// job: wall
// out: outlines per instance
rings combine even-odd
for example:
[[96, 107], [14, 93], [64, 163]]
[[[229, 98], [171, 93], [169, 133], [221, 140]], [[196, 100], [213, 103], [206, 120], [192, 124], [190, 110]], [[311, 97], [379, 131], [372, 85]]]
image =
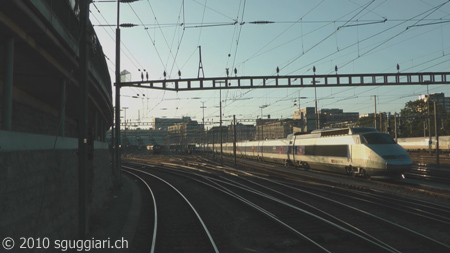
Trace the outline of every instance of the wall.
[[[53, 239], [72, 239], [77, 237], [78, 225], [78, 172], [77, 139], [71, 138], [63, 138], [55, 143], [55, 136], [50, 136], [0, 131], [0, 238], [10, 237], [14, 238], [25, 237], [47, 237]], [[110, 152], [106, 143], [100, 142], [94, 142], [94, 159], [88, 163], [88, 203], [90, 211], [90, 215], [99, 210], [111, 188], [113, 183], [113, 175], [110, 163]]]

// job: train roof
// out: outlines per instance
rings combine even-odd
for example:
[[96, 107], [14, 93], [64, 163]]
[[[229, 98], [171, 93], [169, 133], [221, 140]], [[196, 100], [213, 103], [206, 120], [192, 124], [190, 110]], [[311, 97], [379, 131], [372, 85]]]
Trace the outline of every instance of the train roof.
[[330, 128], [313, 130], [311, 133], [303, 133], [297, 132], [292, 135], [296, 135], [294, 136], [302, 135], [306, 135], [308, 134], [317, 137], [328, 137], [332, 136], [349, 135], [365, 133], [370, 132], [376, 132], [378, 131], [374, 128], [366, 127], [356, 127], [354, 128], [351, 127], [347, 128]]

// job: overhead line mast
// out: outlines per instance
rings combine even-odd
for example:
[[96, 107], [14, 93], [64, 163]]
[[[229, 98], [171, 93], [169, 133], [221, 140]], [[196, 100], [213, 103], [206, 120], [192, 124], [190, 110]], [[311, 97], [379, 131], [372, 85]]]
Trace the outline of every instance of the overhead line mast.
[[201, 50], [201, 46], [198, 46], [199, 50], [199, 65], [198, 74], [198, 78], [200, 78], [200, 70], [202, 73], [202, 78], [205, 78], [203, 67], [202, 61]]

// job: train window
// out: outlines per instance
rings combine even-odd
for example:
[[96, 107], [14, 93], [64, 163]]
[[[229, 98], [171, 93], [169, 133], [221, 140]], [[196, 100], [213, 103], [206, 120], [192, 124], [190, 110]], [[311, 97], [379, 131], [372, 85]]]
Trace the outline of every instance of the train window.
[[361, 135], [361, 143], [366, 144], [395, 144], [395, 142], [392, 137], [388, 134], [382, 133], [369, 133]]

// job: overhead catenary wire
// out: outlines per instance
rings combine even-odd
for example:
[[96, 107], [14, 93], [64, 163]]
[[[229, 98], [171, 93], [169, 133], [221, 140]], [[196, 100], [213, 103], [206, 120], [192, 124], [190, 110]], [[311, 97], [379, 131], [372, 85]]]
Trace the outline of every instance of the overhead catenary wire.
[[[382, 34], [378, 35], [380, 37], [373, 37], [377, 39], [370, 41], [369, 39], [365, 40], [369, 36], [379, 32], [378, 25], [382, 30], [386, 30], [382, 28], [386, 26], [390, 27], [394, 24], [399, 23], [405, 20], [410, 20], [412, 21], [396, 28], [406, 27], [406, 25], [410, 25], [415, 22], [420, 21], [419, 24], [438, 22], [442, 18], [434, 18], [439, 15], [432, 14], [434, 16], [429, 15], [426, 19], [422, 16], [418, 19], [402, 19], [401, 17], [396, 19], [389, 18], [389, 20], [385, 23], [381, 25], [381, 19], [377, 21], [377, 19], [370, 18], [364, 19], [367, 21], [372, 23], [371, 19], [374, 22], [380, 22], [380, 24], [372, 24], [373, 26], [377, 26], [377, 30], [373, 29], [372, 34], [366, 33], [366, 29], [370, 29], [367, 27], [370, 25], [362, 25], [366, 22], [361, 18], [362, 13], [358, 17], [347, 24], [346, 29], [350, 29], [355, 25], [361, 24], [360, 26], [356, 26], [354, 30], [356, 33], [356, 29], [359, 29], [359, 36], [355, 41], [355, 38], [352, 38], [355, 46], [351, 47], [352, 44], [348, 44], [342, 43], [342, 37], [336, 38], [339, 43], [339, 50], [336, 50], [336, 52], [330, 52], [328, 51], [324, 54], [320, 54], [316, 55], [322, 60], [320, 61], [314, 61], [318, 64], [325, 65], [334, 65], [334, 62], [336, 62], [335, 64], [345, 71], [350, 68], [344, 68], [342, 63], [346, 63], [345, 57], [350, 57], [352, 52], [357, 52], [355, 49], [359, 42], [360, 48], [360, 58], [355, 58], [355, 62], [356, 61], [364, 57], [368, 58], [367, 57], [387, 49], [387, 48], [392, 46], [392, 43], [387, 43], [381, 46], [366, 55], [362, 55], [368, 50], [369, 50], [378, 44], [383, 42], [382, 37], [388, 34], [395, 31], [395, 29], [390, 30]], [[413, 59], [414, 61], [411, 67], [421, 65], [421, 66], [430, 68], [430, 66], [435, 66], [439, 68], [440, 65], [443, 68], [445, 64], [444, 61], [448, 57], [440, 58], [435, 55], [436, 60], [432, 61], [429, 61], [430, 58], [424, 59], [416, 60], [416, 58]], [[301, 67], [300, 71], [308, 73], [308, 71], [312, 66], [311, 62], [313, 62], [310, 58], [303, 58], [301, 63], [297, 62], [291, 65], [288, 71], [292, 73], [292, 69], [302, 66]], [[308, 20], [304, 19], [299, 22], [295, 22], [299, 19], [292, 21], [288, 21], [285, 23], [281, 23], [284, 21], [274, 21], [274, 23], [266, 22], [266, 25], [286, 24], [288, 25], [297, 24], [301, 24], [305, 25], [305, 28], [309, 28], [305, 24], [314, 23], [319, 24], [317, 21], [329, 21], [327, 20]], [[190, 56], [189, 58], [183, 58], [183, 64], [178, 63], [181, 69], [182, 68], [189, 63], [189, 59], [195, 55], [197, 48], [192, 47], [192, 51], [190, 50], [188, 51]], [[349, 19], [343, 20], [338, 20], [337, 22], [331, 23], [321, 22], [327, 25], [326, 29], [330, 28], [330, 25], [335, 25], [335, 29], [349, 21]], [[231, 101], [231, 96], [225, 96], [224, 100], [228, 100], [229, 102], [226, 106], [236, 106], [233, 104], [240, 104], [241, 106], [245, 103], [239, 100]], [[244, 21], [246, 23], [243, 25], [239, 25], [239, 22], [235, 26], [237, 32], [242, 26], [251, 24], [252, 21], [245, 21], [245, 19], [240, 19], [242, 12], [242, 8], [239, 14], [239, 21]], [[270, 47], [268, 46], [277, 46], [281, 43], [285, 43], [286, 39], [281, 39], [277, 41], [274, 41], [278, 43], [272, 43], [261, 50], [259, 53], [264, 53], [262, 52]], [[251, 92], [244, 92], [234, 94], [237, 96], [243, 95], [243, 98], [248, 97], [259, 97], [257, 96], [251, 96], [253, 91], [248, 90]], [[375, 3], [365, 10], [370, 13], [377, 14], [378, 11], [373, 8], [374, 5], [380, 3], [379, 1], [375, 1]], [[175, 48], [177, 41], [176, 39], [169, 44], [175, 57], [176, 57]], [[158, 30], [164, 29], [163, 25], [163, 21], [158, 23], [159, 26], [156, 25], [148, 29], [160, 29]], [[446, 22], [440, 24], [436, 24], [437, 29], [441, 27], [438, 27], [443, 25], [444, 29], [441, 28], [445, 33], [446, 29]], [[165, 64], [171, 73], [170, 68], [176, 65], [171, 65], [171, 60]], [[182, 22], [180, 18], [179, 22], [174, 22], [173, 24], [177, 23], [181, 23], [184, 25], [189, 25], [185, 22], [190, 20], [183, 20]], [[236, 63], [240, 58], [236, 56], [242, 56], [244, 52], [239, 50], [239, 55], [232, 55], [237, 58]], [[330, 68], [324, 68], [319, 65], [319, 69], [323, 71], [330, 72]], [[420, 26], [417, 26], [409, 28], [415, 31], [419, 31]], [[181, 34], [181, 28], [184, 27], [177, 24], [180, 29], [177, 30], [178, 34]], [[321, 40], [325, 35], [318, 33], [313, 35], [317, 36], [319, 34]], [[208, 3], [206, 9], [210, 10], [212, 4]], [[268, 37], [264, 42], [270, 41], [274, 37]], [[210, 23], [202, 23], [201, 26], [210, 24], [215, 22], [208, 22]], [[261, 47], [256, 46], [254, 51], [261, 49]], [[358, 1], [349, 1], [357, 5]], [[350, 45], [347, 50], [343, 50], [347, 45]], [[385, 15], [377, 15], [382, 19]], [[243, 65], [235, 64], [236, 68]], [[161, 50], [161, 43], [157, 47]], [[422, 26], [423, 28], [428, 27], [432, 27], [429, 25], [427, 26]], [[406, 41], [405, 37], [410, 37], [408, 36], [401, 37]], [[311, 31], [311, 29], [307, 29], [309, 30], [304, 30], [307, 32]], [[262, 43], [258, 44], [262, 46], [266, 44]], [[333, 64], [329, 64], [329, 60], [333, 62]], [[261, 24], [253, 24], [256, 25], [260, 25], [264, 23], [264, 22], [261, 22]], [[381, 1], [381, 3], [385, 3], [387, 1]], [[368, 1], [365, 1], [364, 7]], [[368, 44], [369, 40], [371, 45], [366, 45]], [[446, 56], [446, 52], [444, 52], [443, 55]], [[407, 68], [401, 68], [405, 71]], [[250, 5], [248, 5], [248, 9], [250, 9]], [[182, 49], [184, 50], [187, 48], [183, 47]], [[327, 57], [323, 57], [326, 53]], [[234, 59], [230, 57], [230, 61]], [[271, 70], [275, 71], [275, 67]], [[352, 15], [353, 15], [357, 12], [353, 12]], [[279, 29], [280, 32], [284, 29]], [[444, 51], [444, 48], [439, 50]], [[167, 37], [167, 31], [165, 31], [166, 35]], [[298, 40], [303, 37], [302, 35]], [[306, 42], [309, 43], [304, 45], [306, 46], [310, 43]], [[269, 19], [266, 21], [270, 21], [270, 17]], [[206, 35], [206, 30], [204, 30], [204, 31]], [[229, 38], [232, 36], [226, 36]], [[391, 42], [397, 42], [397, 40]], [[278, 49], [276, 48], [272, 52]], [[313, 52], [317, 52], [315, 49]], [[307, 59], [304, 62], [303, 59]], [[353, 62], [353, 65], [357, 64]], [[349, 66], [351, 68], [351, 62]], [[273, 99], [268, 97], [267, 99]], [[268, 101], [272, 103], [274, 101]], [[412, 36], [410, 39], [413, 40]], [[309, 47], [304, 49], [307, 50]], [[162, 21], [161, 19], [157, 21]], [[234, 39], [235, 44], [236, 39]], [[234, 46], [232, 51], [234, 51]], [[358, 11], [362, 9], [360, 8]], [[264, 19], [260, 19], [263, 21]], [[330, 21], [334, 21], [331, 19]], [[190, 32], [186, 32], [186, 34], [188, 33]], [[314, 37], [310, 37], [310, 39]], [[277, 65], [279, 64], [275, 64], [275, 66]], [[224, 15], [228, 16], [227, 14]], [[311, 41], [315, 40], [308, 40]], [[426, 29], [429, 30], [429, 28]], [[249, 66], [249, 64], [246, 65]], [[277, 102], [282, 103], [283, 102]], [[312, 27], [315, 28], [317, 27]], [[320, 31], [321, 32], [324, 30]], [[317, 38], [316, 41], [317, 43]], [[277, 47], [280, 48], [282, 47]], [[314, 59], [315, 60], [318, 58]], [[282, 73], [285, 74], [287, 73]]]
[[[334, 31], [327, 36], [325, 37], [301, 54], [295, 57], [290, 59], [286, 64], [282, 65], [283, 66], [279, 69], [281, 70], [287, 67], [293, 63], [312, 50], [334, 35], [336, 33], [339, 31], [339, 27], [338, 29]], [[367, 4], [363, 7], [353, 16], [344, 23], [343, 27], [349, 23], [349, 22], [355, 18], [363, 11], [371, 5], [375, 0], [373, 0]]]
[[[136, 68], [142, 68], [142, 67], [141, 63], [137, 60], [133, 53], [131, 53], [131, 52], [123, 41], [121, 41], [121, 53], [123, 53], [130, 61]], [[104, 29], [106, 33], [111, 40], [111, 41], [115, 41], [115, 37], [114, 37], [107, 31], [106, 26]], [[96, 8], [98, 13], [106, 23], [107, 23], [106, 19], [101, 12], [96, 6], [95, 3], [94, 5]], [[98, 23], [101, 23], [94, 12], [90, 11], [92, 17], [98, 21]], [[116, 25], [109, 26], [109, 30], [111, 30], [115, 35], [115, 30], [111, 27]], [[115, 66], [115, 63], [111, 62], [112, 65]], [[125, 51], [126, 49], [126, 53]]]
[[[397, 37], [408, 31], [410, 27], [414, 27], [415, 26], [424, 19], [442, 7], [450, 1], [447, 1], [437, 6], [423, 12], [415, 16], [414, 15], [414, 19], [426, 14], [423, 18], [421, 18], [415, 22], [412, 26], [408, 26], [403, 30], [380, 43], [379, 43], [375, 46], [361, 55], [358, 56], [358, 58], [367, 54], [378, 48], [383, 45]], [[407, 22], [408, 21], [406, 21], [396, 25], [399, 26]], [[343, 65], [344, 66], [351, 62], [350, 60], [349, 62]]]

